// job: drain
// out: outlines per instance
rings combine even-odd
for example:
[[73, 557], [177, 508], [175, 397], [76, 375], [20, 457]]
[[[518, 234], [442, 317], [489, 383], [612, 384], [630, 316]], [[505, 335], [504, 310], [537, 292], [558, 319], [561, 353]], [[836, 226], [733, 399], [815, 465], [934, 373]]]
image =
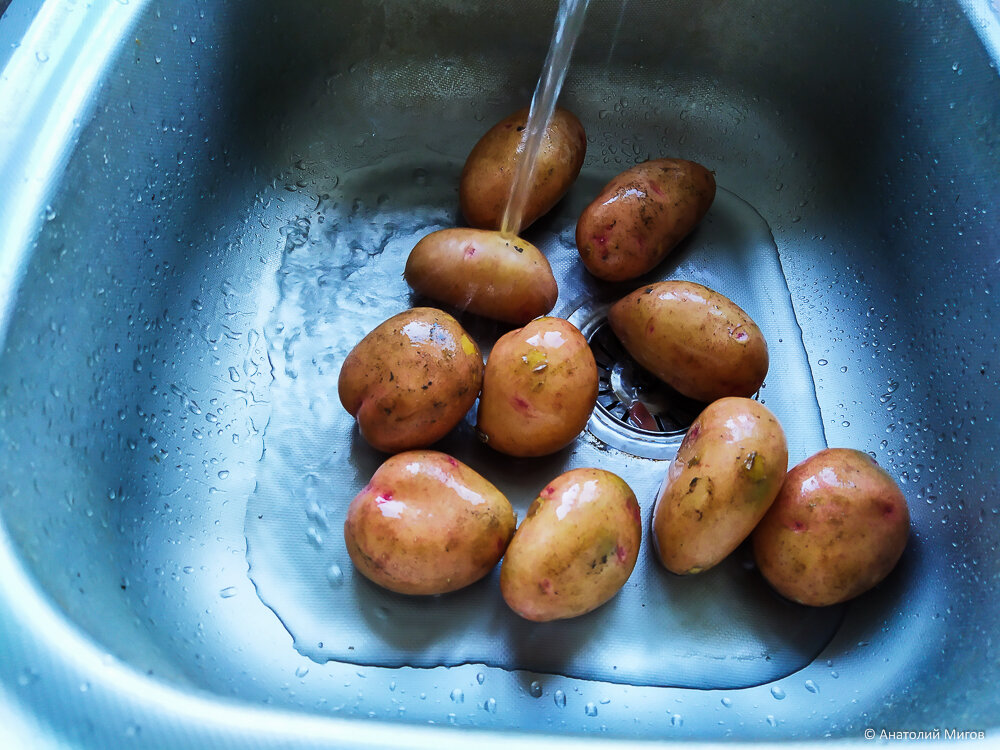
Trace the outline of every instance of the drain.
[[607, 307], [586, 305], [568, 317], [581, 331], [589, 343], [598, 368], [599, 378], [598, 400], [587, 429], [606, 444], [637, 456], [653, 458], [671, 458], [676, 451], [688, 427], [705, 407], [704, 403], [693, 400], [675, 391], [639, 365], [626, 351], [612, 330], [606, 316]]
[[589, 340], [598, 367], [600, 379], [598, 405], [605, 413], [628, 429], [649, 434], [682, 435], [706, 405], [673, 390], [635, 362], [625, 350], [606, 320], [597, 326]]

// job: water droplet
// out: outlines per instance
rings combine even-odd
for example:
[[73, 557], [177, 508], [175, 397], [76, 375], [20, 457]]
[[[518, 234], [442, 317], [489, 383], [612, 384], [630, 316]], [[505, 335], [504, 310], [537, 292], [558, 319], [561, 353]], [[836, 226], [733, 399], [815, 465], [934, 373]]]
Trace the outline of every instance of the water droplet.
[[83, 693], [88, 692], [90, 688], [90, 683], [85, 681], [79, 685], [79, 691]]
[[46, 52], [39, 50], [34, 53], [36, 58], [39, 62], [44, 63], [49, 60], [49, 56]]
[[307, 528], [306, 533], [307, 538], [314, 547], [319, 548], [323, 546], [323, 540], [321, 535], [315, 527], [311, 526]]
[[343, 573], [339, 565], [333, 563], [327, 570], [326, 576], [329, 583], [332, 587], [338, 587], [343, 584]]
[[226, 599], [234, 597], [238, 592], [238, 588], [234, 586], [230, 586], [224, 588], [220, 590], [219, 595], [222, 598]]
[[35, 671], [30, 668], [24, 668], [18, 675], [17, 681], [19, 686], [26, 687], [38, 680], [39, 676]]
[[819, 692], [818, 686], [811, 680], [807, 680], [804, 684], [806, 689], [810, 692], [815, 694]]
[[771, 688], [771, 693], [773, 697], [777, 700], [783, 700], [786, 696], [786, 692], [780, 687], [776, 686]]
[[485, 676], [484, 674], [480, 672], [481, 673], [477, 673], [476, 677], [478, 684], [482, 685], [483, 684], [485, 680]]
[[848, 371], [848, 367], [845, 365], [840, 368], [840, 371], [843, 373], [847, 373]]
[[47, 205], [44, 212], [45, 220], [49, 222], [53, 221], [57, 215], [55, 209], [51, 205]]
[[230, 472], [227, 470], [220, 470], [217, 475], [220, 480], [224, 480], [228, 478], [230, 476]]
[[491, 697], [485, 701], [483, 705], [483, 709], [490, 713], [496, 713], [497, 709], [497, 703], [495, 699]]
[[588, 702], [585, 706], [585, 714], [590, 717], [596, 717], [598, 714], [598, 709], [596, 705], [592, 702]]
[[561, 689], [557, 689], [553, 695], [553, 701], [557, 707], [565, 707], [567, 702], [566, 695]]
[[453, 702], [460, 703], [464, 702], [464, 692], [460, 688], [456, 688], [451, 692], [450, 697]]
[[188, 565], [190, 566], [184, 566], [181, 570], [186, 574], [191, 574], [195, 571], [194, 570], [193, 566]]
[[839, 677], [839, 673], [836, 671], [831, 671], [830, 673], [830, 677], [834, 679], [840, 678]]
[[309, 672], [309, 668], [304, 666], [295, 669], [295, 676], [300, 679], [305, 677]]
[[240, 376], [238, 370], [234, 367], [229, 367], [229, 376], [231, 381], [235, 383], [240, 381]]
[[529, 688], [529, 693], [532, 697], [537, 698], [541, 697], [543, 693], [543, 689], [541, 683], [538, 681], [531, 681]]
[[776, 727], [777, 726], [777, 722], [774, 716], [769, 714], [766, 718], [766, 723], [772, 727]]
[[195, 44], [197, 41], [197, 36], [193, 34], [191, 34], [189, 38], [191, 44]]
[[828, 360], [824, 359], [819, 359], [817, 363], [820, 366], [825, 366], [828, 364]]
[[672, 726], [677, 727], [681, 727], [683, 724], [683, 717], [679, 714], [674, 713], [671, 717], [670, 722]]
[[731, 699], [727, 697], [725, 697], [721, 699], [721, 701], [722, 705], [726, 707], [730, 707], [734, 704], [733, 703]]

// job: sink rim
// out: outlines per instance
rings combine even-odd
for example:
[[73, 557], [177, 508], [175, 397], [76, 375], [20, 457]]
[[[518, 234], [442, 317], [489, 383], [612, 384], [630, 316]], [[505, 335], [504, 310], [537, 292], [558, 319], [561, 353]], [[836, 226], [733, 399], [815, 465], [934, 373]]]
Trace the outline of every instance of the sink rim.
[[[0, 602], [6, 605], [0, 624], [7, 659], [0, 669], [0, 687], [16, 711], [50, 719], [70, 704], [80, 682], [88, 680], [93, 697], [108, 708], [99, 715], [104, 728], [123, 720], [141, 721], [144, 740], [166, 744], [182, 735], [187, 741], [218, 742], [224, 732], [225, 744], [241, 746], [290, 743], [371, 746], [390, 745], [394, 732], [407, 731], [407, 744], [421, 747], [458, 745], [469, 738], [490, 744], [509, 743], [510, 735], [487, 729], [444, 728], [340, 718], [264, 707], [199, 690], [187, 692], [143, 673], [107, 655], [71, 621], [36, 584], [0, 517]], [[127, 6], [113, 0], [98, 2], [84, 10], [61, 0], [15, 2], [12, 7], [38, 9], [22, 41], [45, 38], [59, 40], [44, 62], [27, 42], [13, 52], [0, 80], [0, 142], [8, 144], [0, 153], [1, 194], [0, 219], [8, 230], [0, 240], [0, 336], [4, 336], [23, 269], [30, 255], [32, 240], [44, 219], [39, 211], [74, 145], [79, 120], [84, 119], [91, 95], [120, 48], [120, 41], [149, 4], [149, 0], [134, 0]], [[994, 60], [1000, 59], [1000, 18], [987, 0], [958, 0]], [[576, 745], [584, 741], [601, 742], [604, 746], [637, 747], [658, 743], [648, 740], [612, 740], [536, 733], [518, 736], [519, 742]], [[18, 687], [18, 667], [25, 662], [41, 664], [34, 682], [47, 688]], [[0, 21], [0, 45], [13, 33], [6, 18]], [[781, 742], [787, 747], [813, 746], [811, 742]], [[741, 743], [741, 747], [765, 747], [771, 743]], [[721, 747], [724, 743], [695, 743], [699, 747]], [[4, 102], [28, 103], [28, 107], [4, 106]]]

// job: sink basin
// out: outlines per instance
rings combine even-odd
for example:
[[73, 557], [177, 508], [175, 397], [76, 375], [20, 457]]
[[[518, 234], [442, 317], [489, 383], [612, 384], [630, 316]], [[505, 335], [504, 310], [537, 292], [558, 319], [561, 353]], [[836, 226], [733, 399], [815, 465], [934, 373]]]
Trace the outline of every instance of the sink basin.
[[[353, 573], [340, 530], [347, 504], [385, 457], [367, 447], [335, 395], [340, 362], [358, 339], [391, 314], [420, 303], [399, 277], [409, 249], [427, 231], [460, 223], [456, 187], [465, 156], [487, 127], [528, 102], [547, 49], [556, 3], [463, 4], [442, 0], [262, 3], [14, 0], [0, 19], [0, 604], [0, 737], [10, 747], [367, 747], [576, 744], [852, 742], [910, 732], [988, 742], [1000, 734], [998, 601], [1000, 356], [993, 322], [1000, 319], [1000, 9], [995, 2], [592, 2], [561, 100], [586, 126], [589, 152], [579, 181], [553, 212], [525, 233], [548, 254], [561, 289], [555, 310], [590, 336], [609, 380], [629, 370], [602, 326], [605, 307], [634, 287], [598, 283], [575, 262], [574, 220], [610, 177], [640, 161], [665, 155], [693, 159], [714, 170], [720, 192], [704, 223], [645, 281], [686, 277], [722, 291], [747, 309], [768, 336], [773, 366], [758, 397], [783, 420], [793, 464], [826, 445], [866, 450], [901, 484], [912, 513], [911, 541], [897, 569], [877, 588], [844, 606], [809, 610], [773, 595], [743, 547], [716, 570], [688, 580], [663, 573], [645, 542], [634, 576], [611, 604], [575, 622], [533, 626], [503, 608], [494, 576], [457, 594], [420, 601], [380, 591]], [[657, 485], [683, 434], [684, 420], [655, 431], [630, 429], [606, 398], [574, 446], [548, 459], [505, 461], [474, 439], [473, 414], [439, 445], [496, 482], [521, 514], [547, 480], [575, 465], [602, 465], [633, 484], [647, 521]], [[504, 328], [462, 314], [461, 321], [486, 351]]]

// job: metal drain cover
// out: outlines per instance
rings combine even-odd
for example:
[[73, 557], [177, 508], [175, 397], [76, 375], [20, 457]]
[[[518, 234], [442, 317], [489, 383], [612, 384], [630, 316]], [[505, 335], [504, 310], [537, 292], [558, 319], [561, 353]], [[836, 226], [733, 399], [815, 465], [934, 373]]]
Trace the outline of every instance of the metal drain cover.
[[687, 429], [706, 405], [678, 393], [639, 365], [626, 351], [612, 330], [606, 316], [607, 306], [584, 305], [569, 318], [581, 331], [589, 343], [597, 364], [600, 381], [597, 405], [588, 424], [588, 430], [604, 443], [637, 456], [651, 458], [672, 458]]

